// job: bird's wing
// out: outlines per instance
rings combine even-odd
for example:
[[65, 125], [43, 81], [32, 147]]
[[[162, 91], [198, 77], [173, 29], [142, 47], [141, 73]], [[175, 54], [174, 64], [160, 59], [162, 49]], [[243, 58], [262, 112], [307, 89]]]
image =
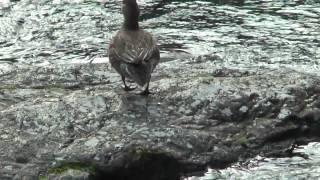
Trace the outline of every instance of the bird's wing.
[[120, 37], [118, 37], [112, 40], [109, 47], [109, 55], [113, 56], [119, 60], [120, 60], [126, 63], [137, 64], [141, 63], [143, 61], [147, 61], [151, 59], [158, 50], [158, 46], [154, 43], [153, 39], [147, 39], [148, 37], [147, 35], [146, 38], [140, 39], [135, 42], [131, 42]]

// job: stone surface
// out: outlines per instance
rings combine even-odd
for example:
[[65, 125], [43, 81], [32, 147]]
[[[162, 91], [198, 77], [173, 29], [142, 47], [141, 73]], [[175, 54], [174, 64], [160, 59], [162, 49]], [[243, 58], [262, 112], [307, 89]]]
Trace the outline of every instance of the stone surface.
[[128, 179], [179, 179], [183, 174], [204, 169], [208, 166], [220, 168], [232, 163], [258, 154], [271, 155], [281, 154], [293, 144], [318, 140], [319, 135], [320, 105], [320, 78], [286, 69], [248, 68], [228, 68], [217, 65], [212, 61], [195, 62], [191, 59], [183, 62], [173, 61], [161, 63], [153, 76], [150, 89], [154, 93], [147, 97], [137, 95], [133, 92], [127, 93], [122, 90], [120, 78], [107, 64], [78, 64], [39, 66], [2, 65], [0, 71], [0, 179], [61, 179]]

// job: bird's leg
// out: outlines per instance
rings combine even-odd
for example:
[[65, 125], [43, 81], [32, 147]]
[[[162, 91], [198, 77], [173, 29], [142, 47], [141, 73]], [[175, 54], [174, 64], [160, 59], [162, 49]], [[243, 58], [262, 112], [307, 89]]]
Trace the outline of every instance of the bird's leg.
[[145, 89], [143, 90], [145, 91], [140, 92], [139, 95], [148, 95], [152, 93], [149, 91], [149, 82], [148, 82]]
[[131, 87], [127, 86], [125, 80], [125, 76], [121, 76], [124, 86], [123, 89], [126, 91], [130, 91], [135, 89], [137, 87]]

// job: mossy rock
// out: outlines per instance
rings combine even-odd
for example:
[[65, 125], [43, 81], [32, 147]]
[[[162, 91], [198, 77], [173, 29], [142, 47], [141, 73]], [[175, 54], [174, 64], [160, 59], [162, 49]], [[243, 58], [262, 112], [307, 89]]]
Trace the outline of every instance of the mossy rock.
[[241, 145], [246, 145], [250, 142], [249, 141], [247, 137], [244, 133], [239, 133], [233, 136], [234, 143]]
[[59, 176], [60, 177], [67, 176], [71, 177], [73, 176], [78, 177], [76, 176], [81, 176], [85, 177], [86, 175], [89, 179], [89, 176], [94, 176], [96, 173], [96, 167], [90, 164], [80, 163], [74, 162], [72, 163], [65, 163], [60, 165], [56, 167], [49, 168], [46, 174], [39, 177], [40, 180], [46, 180], [51, 179], [48, 177], [55, 177]]

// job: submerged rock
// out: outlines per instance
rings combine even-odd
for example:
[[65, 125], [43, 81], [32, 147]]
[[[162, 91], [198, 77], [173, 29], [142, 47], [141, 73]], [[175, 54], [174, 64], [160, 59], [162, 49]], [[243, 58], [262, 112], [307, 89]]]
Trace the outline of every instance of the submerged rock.
[[208, 166], [215, 168], [221, 168], [233, 162], [259, 154], [274, 155], [282, 152], [296, 142], [307, 142], [318, 139], [319, 119], [319, 88], [320, 78], [286, 69], [250, 68], [233, 69], [219, 66], [212, 61], [194, 63], [192, 59], [177, 63], [174, 61], [162, 63], [156, 71], [150, 85], [150, 90], [155, 93], [145, 97], [122, 91], [120, 87], [121, 81], [117, 74], [106, 64], [83, 64], [53, 65], [48, 67], [7, 65], [0, 72], [0, 179], [35, 179], [39, 178], [50, 179], [155, 179], [177, 179], [184, 174], [204, 169]]

